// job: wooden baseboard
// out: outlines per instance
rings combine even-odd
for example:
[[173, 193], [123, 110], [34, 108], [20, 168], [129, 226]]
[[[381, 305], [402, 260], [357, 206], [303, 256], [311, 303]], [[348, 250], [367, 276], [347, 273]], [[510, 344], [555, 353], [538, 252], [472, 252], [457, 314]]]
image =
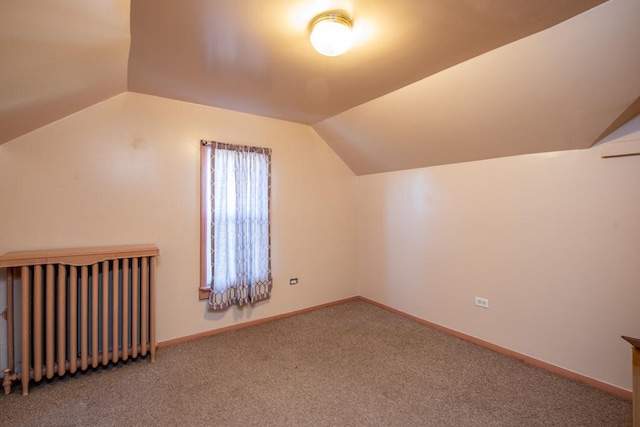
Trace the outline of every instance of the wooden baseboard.
[[163, 341], [157, 343], [157, 348], [165, 348], [170, 346], [224, 333], [266, 323], [273, 321], [290, 317], [305, 313], [336, 305], [339, 305], [348, 302], [357, 300], [361, 297], [355, 296], [306, 308], [290, 312], [255, 320], [232, 325], [191, 335]]
[[393, 308], [373, 300], [360, 296], [358, 299], [409, 319], [442, 332], [497, 352], [558, 375], [564, 377], [571, 379], [589, 386], [632, 401], [632, 392], [595, 379], [551, 364], [517, 352], [494, 344], [449, 328], [428, 321]]

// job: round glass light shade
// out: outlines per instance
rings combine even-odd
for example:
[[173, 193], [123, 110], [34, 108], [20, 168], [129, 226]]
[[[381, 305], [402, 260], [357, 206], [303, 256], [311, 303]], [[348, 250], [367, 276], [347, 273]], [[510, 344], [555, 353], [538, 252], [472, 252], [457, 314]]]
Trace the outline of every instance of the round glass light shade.
[[314, 22], [310, 37], [311, 43], [316, 50], [323, 55], [328, 56], [337, 56], [342, 54], [348, 50], [352, 43], [351, 23], [341, 15], [331, 14], [320, 17]]

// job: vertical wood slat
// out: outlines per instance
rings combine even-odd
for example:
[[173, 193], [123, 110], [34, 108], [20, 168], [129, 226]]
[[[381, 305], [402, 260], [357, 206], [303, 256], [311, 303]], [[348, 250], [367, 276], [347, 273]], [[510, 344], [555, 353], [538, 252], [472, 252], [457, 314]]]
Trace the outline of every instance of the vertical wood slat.
[[81, 269], [81, 318], [80, 325], [81, 333], [80, 331], [81, 351], [81, 369], [86, 370], [88, 366], [88, 266], [82, 266]]
[[99, 325], [98, 320], [99, 292], [99, 264], [97, 263], [92, 265], [92, 307], [91, 340], [92, 345], [91, 352], [91, 366], [94, 368], [98, 366], [98, 333]]
[[141, 287], [140, 285], [141, 292], [140, 300], [141, 304], [141, 313], [140, 317], [141, 321], [141, 355], [145, 357], [147, 353], [148, 337], [148, 257], [141, 257]]
[[139, 304], [138, 300], [139, 284], [139, 265], [138, 258], [134, 257], [132, 260], [132, 286], [131, 309], [131, 330], [132, 344], [131, 346], [132, 358], [136, 358], [138, 354], [138, 308]]
[[7, 287], [6, 291], [7, 305], [7, 334], [8, 356], [7, 360], [8, 362], [8, 368], [13, 372], [15, 371], [14, 348], [15, 343], [14, 336], [14, 291], [13, 268], [9, 267], [7, 270]]
[[42, 378], [42, 307], [43, 293], [42, 270], [42, 265], [36, 265], [34, 268], [34, 277], [33, 284], [34, 288], [33, 295], [33, 346], [34, 380], [39, 382]]
[[69, 352], [70, 366], [70, 371], [73, 375], [77, 370], [78, 345], [77, 320], [77, 309], [78, 311], [77, 298], [78, 285], [77, 276], [77, 266], [71, 266], [70, 269], [69, 279], [70, 285], [69, 308], [70, 312], [69, 321], [69, 340], [70, 348]]
[[66, 357], [66, 312], [67, 314], [66, 305], [66, 269], [64, 265], [58, 265], [58, 315], [58, 375], [63, 376], [65, 373]]
[[632, 423], [633, 427], [640, 427], [640, 338], [635, 338], [624, 335], [620, 337], [632, 345], [632, 419]]
[[150, 292], [149, 301], [150, 309], [150, 354], [151, 362], [155, 362], [156, 339], [155, 330], [155, 289], [156, 257], [152, 256], [150, 260]]
[[30, 376], [30, 340], [31, 336], [29, 303], [30, 301], [30, 273], [28, 265], [21, 268], [21, 278], [22, 302], [21, 306], [22, 314], [21, 318], [22, 324], [22, 329], [21, 333], [22, 341], [22, 351], [21, 360], [22, 360], [21, 375], [22, 393], [25, 397], [28, 393], [28, 388]]
[[102, 290], [102, 335], [102, 364], [107, 365], [109, 361], [108, 347], [109, 329], [109, 261], [103, 261]]
[[632, 353], [632, 388], [633, 392], [632, 399], [632, 418], [634, 427], [640, 426], [640, 349], [634, 346]]
[[129, 333], [128, 335], [129, 327], [128, 321], [129, 309], [129, 259], [125, 258], [123, 261], [123, 270], [122, 293], [122, 358], [125, 362], [128, 358], [128, 343]]
[[46, 376], [49, 380], [53, 377], [54, 373], [54, 295], [55, 272], [54, 265], [47, 264], [46, 269], [46, 311], [45, 334], [46, 367]]
[[119, 325], [119, 321], [118, 311], [120, 306], [119, 289], [119, 264], [118, 259], [114, 259], [112, 265], [113, 277], [112, 308], [113, 306], [112, 319], [112, 361], [117, 363], [118, 357]]

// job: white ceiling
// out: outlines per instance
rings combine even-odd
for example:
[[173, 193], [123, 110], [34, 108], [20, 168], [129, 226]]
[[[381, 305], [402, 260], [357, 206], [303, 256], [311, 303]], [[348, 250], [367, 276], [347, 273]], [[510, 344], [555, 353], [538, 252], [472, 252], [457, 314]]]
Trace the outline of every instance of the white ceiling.
[[[3, 0], [0, 10], [0, 143], [127, 90], [310, 124], [357, 175], [527, 153], [588, 147], [640, 110], [640, 1], [636, 0], [444, 0], [270, 0], [179, 0], [38, 0]], [[357, 39], [354, 48], [341, 57], [325, 58], [313, 51], [308, 41], [308, 22], [319, 12], [340, 8], [353, 16]]]

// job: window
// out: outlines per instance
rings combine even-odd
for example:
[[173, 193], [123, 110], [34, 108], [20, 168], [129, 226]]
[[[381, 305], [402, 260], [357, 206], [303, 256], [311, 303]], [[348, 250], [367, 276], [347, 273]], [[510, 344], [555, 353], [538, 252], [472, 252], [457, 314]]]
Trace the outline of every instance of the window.
[[200, 299], [208, 299], [210, 310], [221, 310], [233, 305], [241, 305], [258, 301], [269, 297], [272, 286], [270, 258], [270, 168], [271, 149], [242, 146], [206, 141], [202, 141], [201, 156], [201, 270]]

